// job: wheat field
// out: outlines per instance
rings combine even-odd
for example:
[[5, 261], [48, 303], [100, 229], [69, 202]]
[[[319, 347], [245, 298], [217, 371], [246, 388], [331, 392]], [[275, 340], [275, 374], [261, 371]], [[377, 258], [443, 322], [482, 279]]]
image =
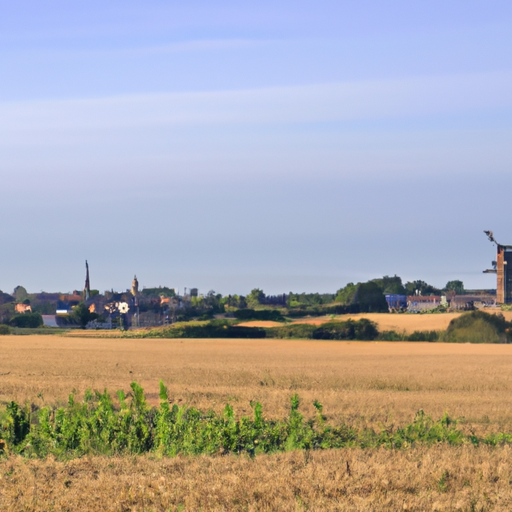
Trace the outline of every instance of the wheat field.
[[[327, 420], [382, 428], [408, 423], [420, 408], [437, 419], [446, 411], [453, 417], [461, 418], [461, 429], [480, 434], [499, 431], [512, 432], [512, 346], [427, 343], [347, 342], [280, 340], [106, 339], [52, 336], [1, 336], [0, 341], [0, 402], [29, 400], [36, 405], [63, 403], [73, 389], [79, 395], [87, 389], [127, 390], [134, 379], [144, 387], [151, 403], [158, 403], [158, 383], [161, 378], [170, 389], [171, 401], [219, 411], [229, 402], [238, 414], [250, 414], [250, 400], [260, 400], [266, 417], [285, 417], [289, 412], [289, 397], [297, 391], [302, 400], [301, 409], [306, 416], [313, 414], [312, 400], [322, 402]], [[254, 460], [229, 456], [165, 459], [146, 457], [89, 458], [65, 462], [53, 460], [29, 461], [12, 456], [0, 462], [0, 510], [280, 510], [508, 510], [512, 508], [510, 448], [438, 447], [401, 451], [345, 449], [305, 454], [299, 452], [258, 457]]]
[[[458, 312], [452, 312], [440, 314], [401, 314], [379, 313], [365, 313], [315, 317], [308, 317], [293, 321], [294, 324], [305, 324], [320, 325], [332, 321], [344, 321], [350, 319], [357, 320], [365, 318], [376, 323], [380, 331], [395, 331], [398, 333], [403, 333], [410, 334], [415, 331], [440, 331], [445, 330], [453, 319], [457, 318], [464, 313]], [[276, 327], [282, 325], [281, 323], [272, 321], [249, 321], [237, 324], [241, 326], [254, 327]], [[512, 321], [512, 311], [502, 311], [496, 308], [484, 308], [483, 311], [493, 314], [502, 314], [508, 322]]]

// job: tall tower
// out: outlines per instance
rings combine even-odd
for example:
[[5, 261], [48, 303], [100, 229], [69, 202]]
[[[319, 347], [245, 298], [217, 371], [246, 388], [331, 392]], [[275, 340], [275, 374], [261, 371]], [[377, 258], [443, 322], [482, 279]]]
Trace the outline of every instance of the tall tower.
[[496, 261], [492, 262], [493, 269], [484, 270], [484, 273], [493, 273], [497, 275], [497, 281], [496, 302], [499, 304], [505, 304], [512, 303], [512, 245], [503, 245], [498, 243], [495, 239], [492, 231], [484, 231], [490, 241], [496, 244], [497, 248], [497, 252]]
[[89, 272], [89, 268], [87, 260], [86, 259], [85, 265], [86, 263], [86, 276], [84, 289], [84, 293], [83, 293], [85, 301], [89, 300], [90, 296], [90, 283]]
[[139, 289], [139, 285], [136, 274], [132, 282], [131, 293], [135, 298], [138, 294]]

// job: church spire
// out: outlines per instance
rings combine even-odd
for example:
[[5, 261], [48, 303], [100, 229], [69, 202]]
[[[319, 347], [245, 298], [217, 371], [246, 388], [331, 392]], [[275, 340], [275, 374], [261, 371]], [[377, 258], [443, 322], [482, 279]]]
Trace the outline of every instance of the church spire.
[[90, 285], [89, 272], [89, 268], [87, 260], [86, 259], [85, 265], [86, 263], [86, 275], [84, 291], [84, 296], [86, 301], [89, 300], [90, 296]]

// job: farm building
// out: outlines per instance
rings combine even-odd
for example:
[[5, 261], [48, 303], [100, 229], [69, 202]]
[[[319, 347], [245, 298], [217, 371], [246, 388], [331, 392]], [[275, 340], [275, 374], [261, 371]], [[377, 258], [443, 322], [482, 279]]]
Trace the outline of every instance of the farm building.
[[446, 304], [446, 298], [441, 296], [435, 296], [433, 295], [429, 296], [413, 295], [407, 297], [407, 308], [409, 312], [421, 312], [431, 310], [436, 308], [442, 304]]
[[451, 310], [467, 310], [478, 309], [484, 307], [492, 307], [496, 305], [496, 296], [488, 294], [484, 295], [456, 295], [451, 298], [449, 302]]
[[406, 295], [394, 294], [386, 294], [385, 297], [390, 311], [400, 311], [406, 309], [408, 304]]

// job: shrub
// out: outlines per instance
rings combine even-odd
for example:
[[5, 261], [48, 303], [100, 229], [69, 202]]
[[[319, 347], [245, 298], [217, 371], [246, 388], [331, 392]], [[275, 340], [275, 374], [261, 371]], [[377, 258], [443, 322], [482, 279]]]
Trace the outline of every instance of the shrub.
[[439, 333], [436, 331], [415, 331], [406, 337], [407, 340], [413, 342], [434, 342], [439, 340]]
[[335, 315], [348, 314], [358, 314], [361, 310], [358, 304], [349, 304], [347, 305], [323, 306], [302, 306], [286, 309], [285, 315], [289, 317], [298, 318], [309, 316], [321, 316], [335, 314]]
[[452, 320], [443, 336], [444, 341], [460, 343], [497, 343], [510, 341], [510, 332], [509, 334], [510, 323], [506, 321], [502, 314], [489, 314], [479, 310], [464, 314], [457, 318]]
[[355, 321], [350, 319], [344, 322], [329, 322], [317, 328], [313, 332], [313, 339], [340, 340], [374, 340], [378, 335], [378, 330], [376, 324], [368, 319], [363, 318], [358, 321]]
[[9, 326], [4, 324], [0, 324], [0, 335], [6, 335], [10, 334], [10, 330]]
[[380, 332], [377, 339], [381, 341], [403, 341], [406, 339], [406, 335], [402, 333], [402, 334], [399, 333], [393, 330], [387, 330], [389, 331], [384, 331]]
[[11, 318], [10, 323], [12, 326], [22, 328], [36, 328], [40, 327], [44, 324], [42, 316], [38, 313], [25, 313], [23, 314], [16, 315]]
[[251, 309], [239, 309], [234, 312], [234, 317], [237, 319], [246, 321], [248, 320], [271, 321], [281, 322], [285, 320], [280, 311], [272, 309], [257, 310]]
[[184, 323], [179, 325], [175, 325], [166, 329], [151, 330], [147, 335], [149, 337], [172, 338], [266, 338], [266, 333], [265, 329], [254, 327], [246, 327], [233, 325], [229, 322], [225, 320], [213, 320], [207, 323], [201, 322], [196, 322]]
[[267, 329], [268, 337], [280, 339], [312, 339], [314, 330], [316, 329], [316, 326], [308, 324], [290, 324], [277, 327]]

